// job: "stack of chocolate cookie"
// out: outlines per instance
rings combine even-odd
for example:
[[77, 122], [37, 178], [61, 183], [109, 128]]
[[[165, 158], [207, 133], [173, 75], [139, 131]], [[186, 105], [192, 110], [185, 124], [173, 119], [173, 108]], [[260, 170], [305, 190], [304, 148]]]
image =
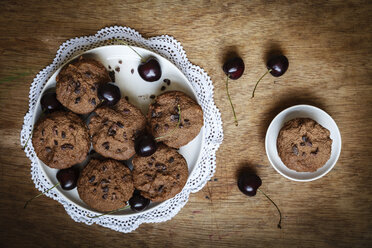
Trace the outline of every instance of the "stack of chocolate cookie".
[[[110, 211], [124, 207], [135, 191], [153, 202], [160, 202], [173, 197], [183, 189], [188, 177], [188, 169], [187, 162], [177, 149], [187, 144], [197, 136], [203, 124], [203, 113], [200, 106], [184, 93], [177, 91], [166, 92], [158, 96], [150, 106], [146, 118], [140, 110], [126, 100], [121, 98], [114, 106], [104, 105], [98, 96], [98, 87], [110, 81], [109, 73], [103, 65], [96, 60], [80, 57], [62, 68], [57, 77], [56, 92], [57, 99], [66, 109], [62, 111], [57, 111], [43, 117], [36, 123], [33, 133], [32, 142], [38, 158], [51, 168], [61, 169], [71, 167], [82, 162], [87, 159], [91, 146], [102, 157], [98, 159], [91, 159], [83, 169], [78, 181], [77, 187], [80, 198], [93, 209], [100, 211]], [[146, 133], [150, 133], [158, 142], [156, 152], [146, 158], [135, 154], [135, 140]], [[132, 171], [125, 165], [131, 157], [133, 165]], [[90, 117], [84, 120], [82, 114], [89, 114]]]

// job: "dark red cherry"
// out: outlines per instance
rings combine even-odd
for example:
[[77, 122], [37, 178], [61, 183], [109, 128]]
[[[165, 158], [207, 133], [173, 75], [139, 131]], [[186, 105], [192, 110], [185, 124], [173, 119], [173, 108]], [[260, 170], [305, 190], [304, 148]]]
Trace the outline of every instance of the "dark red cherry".
[[75, 188], [76, 187], [79, 176], [79, 170], [75, 167], [69, 167], [71, 168], [63, 169], [59, 170], [56, 175], [56, 177], [62, 188], [62, 189], [67, 190], [71, 190]]
[[61, 110], [63, 107], [61, 103], [57, 100], [56, 93], [54, 92], [46, 92], [48, 93], [44, 93], [40, 101], [42, 110], [45, 112], [50, 113], [57, 110]]
[[277, 227], [281, 229], [281, 221], [282, 217], [281, 212], [279, 208], [275, 202], [265, 193], [261, 190], [258, 188], [262, 185], [262, 181], [258, 175], [253, 174], [246, 171], [242, 171], [239, 175], [238, 180], [238, 187], [242, 193], [243, 193], [248, 196], [255, 196], [258, 190], [259, 191], [276, 207], [280, 217]]
[[153, 82], [159, 80], [162, 74], [161, 68], [159, 63], [155, 58], [151, 57], [148, 58], [148, 59], [140, 64], [137, 69], [139, 74], [144, 81]]
[[141, 134], [135, 141], [135, 148], [136, 154], [140, 156], [145, 157], [152, 155], [157, 149], [157, 144], [154, 138], [150, 135], [146, 134]]
[[255, 196], [258, 188], [262, 185], [262, 183], [261, 178], [254, 174], [249, 174], [245, 172], [241, 172], [238, 179], [238, 186], [241, 192], [248, 196]]
[[144, 197], [137, 191], [135, 191], [135, 192], [131, 198], [130, 197], [129, 204], [130, 206], [133, 211], [139, 212], [144, 210], [145, 209], [146, 209], [150, 202], [150, 200]]
[[283, 55], [279, 55], [270, 58], [267, 63], [267, 69], [268, 69], [259, 79], [256, 83], [252, 93], [252, 99], [254, 96], [254, 94], [259, 83], [262, 79], [263, 78], [270, 72], [271, 75], [275, 77], [279, 77], [281, 76], [287, 71], [289, 64], [287, 57]]
[[224, 73], [231, 79], [235, 80], [241, 77], [244, 71], [245, 67], [243, 60], [239, 57], [234, 57], [236, 58], [233, 58], [224, 63], [223, 68]]
[[121, 98], [121, 93], [119, 87], [115, 85], [116, 84], [109, 82], [111, 83], [101, 84], [98, 88], [98, 95], [99, 99], [108, 105], [112, 106], [116, 104]]
[[289, 65], [288, 59], [284, 55], [281, 55], [273, 57], [267, 62], [267, 66], [268, 70], [272, 70], [269, 72], [275, 77], [279, 77], [283, 75], [287, 70]]

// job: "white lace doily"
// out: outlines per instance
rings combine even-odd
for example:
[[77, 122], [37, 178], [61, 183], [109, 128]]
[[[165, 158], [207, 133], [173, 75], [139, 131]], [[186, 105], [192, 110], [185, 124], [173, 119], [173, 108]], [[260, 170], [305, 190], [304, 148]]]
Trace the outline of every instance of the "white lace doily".
[[[195, 91], [204, 113], [204, 143], [201, 153], [201, 158], [190, 175], [186, 184], [182, 191], [173, 198], [150, 210], [135, 216], [112, 216], [108, 215], [93, 219], [87, 217], [90, 212], [68, 201], [55, 189], [45, 194], [61, 203], [69, 215], [76, 221], [90, 225], [94, 223], [107, 227], [120, 232], [130, 232], [134, 230], [142, 223], [162, 222], [170, 219], [178, 213], [188, 200], [189, 194], [199, 191], [214, 174], [216, 165], [216, 152], [223, 139], [222, 121], [220, 113], [214, 103], [212, 81], [205, 71], [189, 62], [181, 44], [172, 37], [165, 35], [145, 39], [136, 31], [127, 27], [115, 26], [102, 29], [94, 35], [71, 39], [61, 45], [52, 64], [38, 73], [31, 84], [29, 96], [29, 110], [25, 117], [20, 139], [21, 145], [25, 145], [26, 141], [32, 134], [32, 121], [37, 101], [44, 87], [48, 80], [58, 68], [71, 58], [91, 49], [104, 45], [116, 43], [108, 40], [121, 39], [132, 45], [147, 49], [161, 55], [171, 61], [187, 78]], [[37, 189], [43, 192], [52, 186], [39, 166], [38, 160], [32, 146], [32, 142], [28, 142], [25, 152], [31, 161], [31, 175]]]

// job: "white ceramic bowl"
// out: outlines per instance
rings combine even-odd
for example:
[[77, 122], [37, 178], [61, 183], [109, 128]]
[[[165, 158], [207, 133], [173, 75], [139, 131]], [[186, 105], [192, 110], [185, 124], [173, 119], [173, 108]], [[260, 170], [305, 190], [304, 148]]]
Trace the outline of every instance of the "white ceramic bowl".
[[[267, 131], [265, 141], [265, 147], [268, 158], [275, 170], [288, 179], [296, 181], [312, 181], [320, 178], [329, 172], [335, 165], [340, 155], [341, 149], [341, 137], [340, 132], [334, 120], [324, 111], [316, 107], [308, 105], [297, 105], [286, 109], [279, 113], [272, 121]], [[332, 145], [332, 149], [330, 158], [323, 167], [314, 172], [297, 172], [286, 167], [278, 155], [277, 146], [277, 140], [280, 130], [287, 121], [294, 119], [295, 118], [311, 118], [330, 131], [330, 138], [333, 140]]]

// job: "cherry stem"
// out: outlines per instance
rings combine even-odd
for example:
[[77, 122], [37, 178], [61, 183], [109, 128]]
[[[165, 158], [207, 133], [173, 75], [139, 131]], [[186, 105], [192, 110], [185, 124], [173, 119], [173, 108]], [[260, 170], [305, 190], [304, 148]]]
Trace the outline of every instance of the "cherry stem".
[[61, 184], [59, 182], [52, 187], [47, 190], [46, 191], [39, 194], [30, 199], [25, 203], [24, 208], [25, 209], [30, 202], [36, 198], [38, 198], [40, 196], [45, 194], [51, 190]]
[[226, 89], [228, 98], [231, 105], [234, 117], [235, 125], [236, 126], [238, 126], [238, 122], [234, 108], [233, 103], [232, 103], [228, 88], [228, 81], [229, 77], [227, 75], [226, 84]]
[[252, 93], [252, 97], [250, 98], [254, 98], [254, 94], [258, 84], [262, 79], [262, 78], [272, 71], [272, 69], [270, 69], [266, 71], [264, 75], [263, 74], [257, 82]]
[[140, 57], [142, 62], [145, 62], [145, 58], [141, 55], [131, 46], [127, 43], [119, 39], [113, 39], [116, 41], [122, 44], [127, 46], [132, 50]]
[[35, 130], [32, 129], [31, 133], [27, 140], [26, 141], [25, 145], [22, 147], [22, 150], [26, 150], [24, 149], [26, 148], [29, 141], [33, 134], [33, 131]]
[[280, 216], [280, 220], [279, 221], [277, 227], [281, 229], [281, 224], [282, 216], [281, 212], [279, 208], [273, 200], [267, 195], [262, 191], [260, 189], [256, 189], [263, 194], [265, 196], [266, 196], [269, 201], [271, 201], [278, 211]]
[[106, 215], [117, 212], [123, 210], [124, 210], [130, 207], [129, 203], [127, 206], [126, 204], [126, 206], [115, 210], [109, 211], [109, 212], [94, 216], [86, 216], [89, 218], [96, 218]]
[[176, 131], [179, 126], [181, 122], [181, 111], [179, 103], [177, 106], [178, 108], [178, 113], [179, 117], [178, 122], [175, 128], [170, 132], [169, 132], [166, 134], [162, 136], [156, 137], [155, 140], [158, 140], [165, 137], [169, 136], [174, 132]]

